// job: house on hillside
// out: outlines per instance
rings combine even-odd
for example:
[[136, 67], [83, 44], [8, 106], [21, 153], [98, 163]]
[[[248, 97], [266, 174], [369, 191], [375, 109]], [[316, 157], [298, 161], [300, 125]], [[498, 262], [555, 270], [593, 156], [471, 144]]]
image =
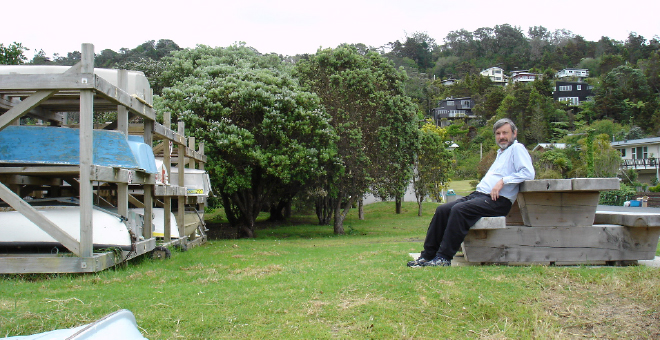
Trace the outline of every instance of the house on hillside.
[[660, 157], [660, 137], [655, 137], [632, 140], [627, 140], [610, 143], [612, 147], [620, 152], [622, 160], [621, 170], [636, 169], [638, 176], [639, 182], [650, 183], [653, 177], [660, 178], [658, 161], [657, 157]]
[[481, 71], [480, 73], [482, 76], [490, 78], [491, 81], [496, 84], [501, 85], [506, 85], [507, 79], [503, 69], [499, 67], [491, 67], [489, 68]]
[[566, 68], [556, 73], [556, 76], [558, 79], [574, 77], [579, 81], [581, 81], [589, 77], [589, 71], [588, 69]]
[[453, 85], [458, 82], [458, 80], [454, 78], [446, 78], [448, 79], [441, 80], [442, 85], [446, 86], [450, 86]]
[[552, 149], [565, 149], [567, 144], [563, 143], [539, 143], [534, 147], [532, 151], [539, 151], [543, 152]]
[[451, 120], [463, 118], [476, 118], [476, 115], [472, 111], [475, 105], [474, 100], [470, 97], [464, 97], [462, 98], [449, 98], [439, 101], [438, 106], [432, 110], [431, 115], [438, 126], [446, 126], [451, 125]]
[[583, 82], [571, 82], [557, 81], [555, 84], [555, 91], [553, 92], [553, 96], [554, 100], [559, 101], [568, 102], [572, 106], [578, 106], [582, 102], [587, 100], [593, 96], [593, 86]]
[[542, 76], [541, 74], [532, 73], [527, 70], [519, 70], [515, 71], [512, 71], [511, 74], [510, 78], [512, 82], [512, 83], [521, 82], [532, 82], [537, 78], [538, 78]]

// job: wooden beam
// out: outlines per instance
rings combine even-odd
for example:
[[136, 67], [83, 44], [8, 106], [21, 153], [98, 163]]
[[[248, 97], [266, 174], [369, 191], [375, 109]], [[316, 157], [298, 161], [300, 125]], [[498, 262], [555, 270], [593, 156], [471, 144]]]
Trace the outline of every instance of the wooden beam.
[[[184, 181], [185, 171], [185, 157], [184, 157], [186, 145], [185, 144], [181, 144], [177, 146], [179, 158], [178, 156], [178, 187], [185, 187]], [[185, 219], [184, 215], [185, 211], [185, 202], [183, 197], [179, 197], [177, 201], [178, 205], [177, 218], [177, 222], [179, 229], [179, 235], [182, 239], [185, 235], [185, 227], [184, 223]], [[178, 125], [178, 132], [181, 136], [185, 134], [185, 123], [179, 120]]]
[[0, 183], [0, 198], [25, 217], [68, 249], [73, 253], [80, 256], [80, 243], [70, 235], [64, 231], [51, 221], [40, 213], [8, 188], [4, 184]]
[[98, 95], [105, 98], [118, 105], [122, 105], [128, 108], [129, 111], [139, 116], [151, 121], [155, 121], [155, 113], [154, 109], [137, 98], [130, 95], [126, 92], [118, 88], [101, 77], [94, 76], [95, 84], [94, 88], [97, 90]]
[[[91, 181], [91, 173], [93, 161], [93, 102], [94, 94], [93, 90], [81, 90], [80, 95], [80, 136], [79, 140], [80, 160], [80, 175], [79, 179], [80, 193], [80, 255], [83, 257], [91, 257], [93, 252], [93, 189]], [[90, 44], [82, 44], [82, 66], [81, 73], [83, 73], [93, 74], [94, 68], [94, 47]], [[81, 74], [81, 78], [86, 76]]]

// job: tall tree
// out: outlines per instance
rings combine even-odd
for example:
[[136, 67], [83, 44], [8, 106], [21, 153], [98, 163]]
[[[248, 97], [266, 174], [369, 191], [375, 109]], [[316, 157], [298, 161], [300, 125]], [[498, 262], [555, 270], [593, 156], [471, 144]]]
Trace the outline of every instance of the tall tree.
[[[404, 95], [403, 88], [406, 77], [404, 73], [395, 69], [393, 64], [378, 53], [371, 51], [364, 55], [360, 54], [354, 47], [343, 45], [333, 49], [320, 50], [315, 54], [296, 63], [297, 74], [306, 88], [318, 94], [327, 111], [332, 117], [332, 125], [340, 138], [337, 147], [339, 167], [327, 176], [327, 187], [322, 190], [328, 193], [326, 199], [331, 201], [334, 213], [334, 233], [344, 234], [343, 221], [350, 208], [374, 183], [376, 176], [382, 175], [382, 165], [389, 163], [404, 165], [405, 161], [399, 158], [405, 153], [413, 154], [414, 150], [407, 149], [410, 139], [416, 140], [416, 134], [411, 134], [410, 124], [416, 124], [416, 106]], [[408, 172], [395, 174], [404, 177]], [[401, 152], [393, 152], [396, 147], [400, 148]]]
[[0, 43], [0, 64], [5, 65], [17, 65], [25, 63], [27, 60], [23, 53], [29, 49], [25, 47], [20, 43], [14, 42], [5, 47], [4, 44]]
[[413, 178], [413, 185], [415, 192], [418, 205], [418, 216], [422, 216], [422, 204], [426, 198], [430, 196], [439, 201], [442, 188], [447, 186], [452, 173], [451, 168], [451, 152], [447, 151], [445, 143], [446, 139], [446, 133], [445, 129], [438, 127], [431, 121], [427, 121], [419, 131], [419, 139], [420, 147], [418, 152], [415, 156], [415, 172]]
[[[329, 117], [320, 109], [320, 100], [315, 94], [301, 90], [296, 80], [292, 78], [286, 65], [276, 56], [259, 54], [252, 49], [239, 44], [225, 48], [212, 48], [203, 46], [174, 53], [168, 71], [179, 70], [181, 65], [191, 65], [178, 75], [179, 79], [173, 86], [164, 89], [162, 97], [157, 103], [159, 110], [168, 110], [174, 113], [178, 119], [185, 122], [190, 133], [205, 142], [208, 159], [207, 165], [215, 190], [221, 196], [227, 216], [231, 223], [239, 226], [243, 236], [254, 237], [255, 219], [265, 203], [279, 199], [275, 194], [285, 192], [290, 200], [290, 193], [323, 172], [322, 164], [327, 163], [333, 156], [334, 131], [329, 124]], [[196, 60], [192, 66], [192, 55]]]

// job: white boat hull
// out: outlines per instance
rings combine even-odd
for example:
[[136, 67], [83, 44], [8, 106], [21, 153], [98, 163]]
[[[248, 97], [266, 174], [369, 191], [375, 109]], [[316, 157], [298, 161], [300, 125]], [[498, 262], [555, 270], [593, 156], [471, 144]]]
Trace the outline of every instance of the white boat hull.
[[[0, 246], [11, 247], [31, 247], [60, 246], [60, 243], [17, 211], [2, 211], [0, 215]], [[126, 225], [119, 217], [94, 209], [92, 213], [93, 221], [93, 243], [95, 248], [119, 247], [125, 250], [131, 250], [131, 237]], [[47, 206], [34, 208], [76, 240], [80, 241], [80, 208], [75, 206]]]

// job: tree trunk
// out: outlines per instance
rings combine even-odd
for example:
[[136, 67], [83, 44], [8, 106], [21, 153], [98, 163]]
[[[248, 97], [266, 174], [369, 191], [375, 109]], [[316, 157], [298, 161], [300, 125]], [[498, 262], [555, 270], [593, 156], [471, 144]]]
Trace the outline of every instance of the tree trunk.
[[291, 207], [290, 201], [285, 200], [281, 200], [276, 204], [270, 204], [270, 215], [268, 220], [273, 222], [282, 221], [286, 221], [286, 215], [290, 215], [290, 205]]
[[395, 199], [395, 203], [396, 209], [395, 207], [396, 213], [397, 214], [401, 214], [402, 204], [402, 197], [396, 197]]
[[240, 230], [239, 238], [253, 238], [255, 237], [254, 230], [254, 225], [250, 226], [245, 224], [242, 224]]
[[334, 206], [335, 207], [334, 212], [334, 233], [341, 235], [345, 234], [343, 223], [354, 202], [354, 197], [351, 197], [347, 202], [343, 210], [341, 207], [343, 199], [338, 198]]
[[423, 202], [418, 200], [417, 202], [418, 204], [418, 216], [422, 217], [422, 208], [423, 204], [422, 204]]
[[360, 196], [358, 203], [358, 214], [359, 220], [364, 220], [364, 197], [362, 196]]
[[341, 235], [345, 234], [344, 228], [343, 225], [344, 217], [342, 213], [341, 212], [341, 199], [337, 199], [334, 206], [334, 234]]
[[330, 225], [330, 221], [333, 214], [333, 201], [330, 197], [324, 196], [326, 197], [318, 197], [315, 202], [315, 208], [317, 217], [320, 225]]

